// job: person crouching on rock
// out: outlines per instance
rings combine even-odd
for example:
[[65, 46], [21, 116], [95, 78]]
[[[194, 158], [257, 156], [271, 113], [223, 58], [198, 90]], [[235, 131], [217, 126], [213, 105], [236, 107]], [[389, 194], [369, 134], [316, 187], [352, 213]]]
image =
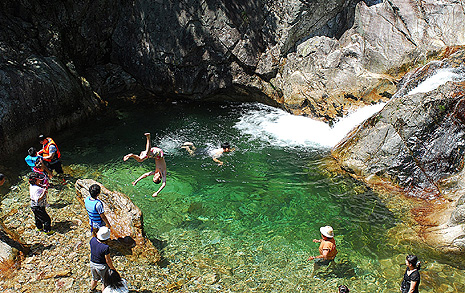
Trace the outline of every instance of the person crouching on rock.
[[90, 247], [91, 251], [90, 264], [91, 274], [92, 278], [91, 283], [91, 292], [95, 292], [97, 285], [98, 281], [102, 280], [102, 292], [105, 287], [103, 282], [106, 271], [109, 269], [115, 270], [110, 255], [110, 251], [109, 246], [105, 243], [110, 237], [110, 231], [108, 227], [104, 226], [99, 228], [96, 234], [90, 241]]
[[321, 235], [322, 239], [314, 239], [313, 242], [320, 243], [319, 250], [320, 255], [316, 256], [310, 256], [307, 260], [315, 260], [316, 258], [315, 265], [315, 269], [319, 268], [320, 266], [329, 265], [331, 261], [333, 261], [336, 256], [338, 252], [336, 248], [336, 244], [335, 242], [333, 228], [330, 226], [325, 226], [320, 228]]
[[101, 189], [98, 184], [94, 184], [89, 187], [89, 191], [90, 195], [84, 200], [86, 210], [88, 214], [90, 222], [91, 230], [95, 235], [94, 229], [98, 229], [106, 225], [109, 230], [111, 226], [104, 212], [104, 207], [102, 202], [97, 198], [100, 193]]
[[54, 233], [51, 229], [51, 220], [50, 216], [46, 213], [47, 199], [46, 201], [47, 193], [47, 186], [43, 186], [42, 183], [43, 178], [36, 172], [29, 174], [30, 191], [31, 207], [35, 217], [35, 224], [37, 229], [45, 234], [50, 235]]

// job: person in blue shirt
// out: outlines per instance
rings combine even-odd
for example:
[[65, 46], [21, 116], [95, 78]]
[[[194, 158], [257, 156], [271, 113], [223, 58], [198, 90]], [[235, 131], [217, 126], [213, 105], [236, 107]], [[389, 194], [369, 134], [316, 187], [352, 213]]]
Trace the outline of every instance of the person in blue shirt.
[[37, 150], [33, 147], [32, 147], [28, 149], [28, 156], [25, 157], [25, 160], [28, 166], [33, 170], [36, 164], [36, 161], [41, 158], [41, 157], [37, 155]]
[[99, 227], [105, 226], [110, 230], [111, 226], [104, 212], [103, 203], [97, 198], [101, 190], [99, 184], [94, 184], [89, 187], [90, 196], [85, 199], [85, 206], [89, 217], [91, 229], [92, 233], [96, 229], [101, 228]]

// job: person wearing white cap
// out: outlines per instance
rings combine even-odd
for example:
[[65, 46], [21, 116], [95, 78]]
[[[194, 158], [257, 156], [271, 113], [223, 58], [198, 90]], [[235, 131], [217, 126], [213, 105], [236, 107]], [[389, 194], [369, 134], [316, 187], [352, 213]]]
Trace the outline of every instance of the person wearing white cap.
[[325, 226], [320, 228], [321, 235], [322, 239], [314, 239], [313, 242], [320, 243], [319, 250], [320, 255], [316, 256], [310, 256], [307, 260], [312, 260], [316, 259], [318, 261], [314, 264], [321, 265], [328, 265], [336, 256], [338, 252], [337, 252], [333, 228], [330, 226]]
[[90, 266], [92, 278], [90, 291], [94, 293], [96, 288], [98, 280], [102, 280], [102, 292], [104, 288], [103, 280], [105, 273], [109, 268], [115, 270], [110, 255], [109, 246], [104, 242], [110, 238], [110, 230], [107, 226], [103, 226], [98, 229], [96, 236], [91, 238], [90, 243], [91, 255], [90, 262]]

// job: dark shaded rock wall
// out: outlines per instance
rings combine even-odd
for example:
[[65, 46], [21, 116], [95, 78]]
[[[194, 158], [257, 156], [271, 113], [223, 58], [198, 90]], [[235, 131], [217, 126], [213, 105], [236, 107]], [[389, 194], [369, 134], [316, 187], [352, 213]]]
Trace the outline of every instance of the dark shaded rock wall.
[[[351, 108], [385, 100], [394, 93], [396, 81], [407, 69], [434, 57], [433, 52], [446, 46], [464, 44], [465, 16], [462, 5], [456, 1], [434, 1], [286, 0], [177, 0], [143, 0], [121, 1], [100, 0], [56, 1], [21, 0], [0, 2], [0, 47], [2, 54], [0, 61], [0, 89], [4, 115], [0, 122], [1, 154], [34, 138], [37, 132], [52, 132], [97, 110], [100, 100], [110, 100], [116, 97], [149, 96], [153, 101], [174, 98], [257, 101], [282, 107], [293, 113], [311, 116], [326, 121], [332, 121], [345, 114]], [[26, 122], [15, 120], [17, 109], [21, 109]], [[41, 112], [42, 121], [34, 116], [37, 111]]]

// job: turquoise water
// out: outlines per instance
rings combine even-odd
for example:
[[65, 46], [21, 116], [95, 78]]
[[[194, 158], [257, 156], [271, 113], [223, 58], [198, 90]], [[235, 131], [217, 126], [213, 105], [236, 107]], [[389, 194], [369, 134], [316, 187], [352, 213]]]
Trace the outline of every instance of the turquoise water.
[[[74, 176], [95, 178], [111, 189], [118, 190], [130, 196], [143, 211], [145, 230], [150, 238], [162, 241], [164, 256], [169, 264], [189, 260], [196, 263], [207, 263], [214, 267], [227, 268], [221, 281], [239, 292], [250, 290], [257, 292], [323, 292], [334, 291], [338, 284], [348, 284], [358, 292], [395, 292], [401, 280], [404, 267], [400, 267], [407, 252], [388, 237], [388, 233], [399, 221], [369, 189], [351, 179], [328, 172], [325, 165], [331, 149], [318, 144], [318, 138], [334, 134], [317, 132], [317, 126], [302, 127], [302, 123], [286, 122], [284, 132], [259, 129], [264, 125], [256, 122], [262, 119], [277, 122], [272, 129], [279, 129], [279, 117], [288, 117], [286, 113], [255, 104], [202, 104], [190, 102], [179, 102], [174, 104], [139, 106], [127, 106], [116, 111], [116, 115], [106, 115], [55, 137], [63, 154], [63, 163], [76, 171]], [[122, 157], [129, 152], [138, 153], [145, 148], [144, 132], [152, 132], [152, 144], [163, 148], [168, 170], [167, 185], [156, 199], [150, 195], [159, 188], [150, 178], [142, 179], [135, 188], [130, 183], [144, 173], [154, 169], [153, 159], [140, 163], [133, 160], [123, 162]], [[319, 226], [330, 225], [334, 227], [339, 253], [335, 266], [313, 272], [313, 263], [305, 261], [309, 256], [318, 254], [318, 245], [311, 240], [319, 237]], [[207, 155], [190, 156], [179, 146], [186, 141], [192, 141], [198, 148], [217, 149], [224, 140], [230, 142], [237, 150], [221, 157], [225, 165], [219, 166]], [[435, 285], [425, 284], [423, 288], [436, 291]], [[244, 127], [244, 121], [254, 122]]]

